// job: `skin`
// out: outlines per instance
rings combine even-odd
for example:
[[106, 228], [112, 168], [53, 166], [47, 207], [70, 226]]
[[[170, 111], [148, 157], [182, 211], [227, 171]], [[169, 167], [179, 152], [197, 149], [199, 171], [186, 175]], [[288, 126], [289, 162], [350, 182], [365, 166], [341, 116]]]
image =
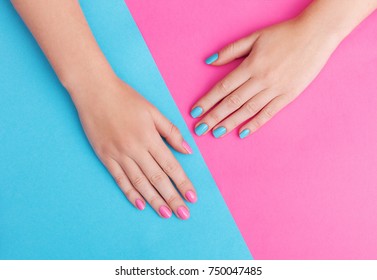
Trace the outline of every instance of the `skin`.
[[[183, 146], [184, 140], [178, 129], [168, 120], [150, 103], [128, 85], [117, 77], [98, 46], [92, 34], [77, 0], [13, 0], [12, 3], [34, 36], [50, 62], [61, 82], [69, 93], [77, 109], [84, 130], [95, 152], [111, 174], [120, 188], [131, 203], [136, 207], [136, 200], [141, 200], [141, 206], [145, 206], [146, 200], [160, 216], [165, 218], [169, 216], [160, 214], [160, 207], [164, 206], [168, 208], [167, 214], [171, 214], [171, 210], [179, 217], [178, 207], [183, 207], [188, 214], [179, 218], [187, 219], [189, 215], [189, 210], [183, 199], [189, 190], [196, 196], [194, 187], [169, 149], [163, 141], [162, 136], [176, 151], [187, 154], [192, 153]], [[170, 179], [174, 182], [177, 188], [173, 186]]]
[[[90, 30], [79, 5], [76, 0], [13, 0], [12, 3], [38, 42], [50, 62], [61, 82], [69, 93], [76, 107], [85, 132], [94, 150], [132, 204], [136, 205], [136, 200], [148, 201], [161, 217], [160, 206], [166, 206], [177, 215], [179, 206], [188, 209], [179, 193], [184, 197], [189, 190], [195, 194], [195, 189], [174, 157], [160, 137], [164, 137], [173, 148], [182, 153], [190, 153], [183, 147], [183, 139], [178, 129], [151, 104], [124, 82], [116, 76], [97, 44]], [[239, 132], [247, 128], [252, 132], [256, 131], [281, 109], [297, 97], [316, 76], [341, 41], [366, 17], [377, 7], [377, 0], [316, 0], [301, 15], [291, 20], [256, 32], [226, 47], [219, 52], [219, 59], [212, 64], [219, 66], [241, 57], [246, 57], [239, 67], [221, 81], [192, 107], [201, 106], [204, 110], [202, 119], [197, 125], [204, 122], [209, 125], [209, 130], [222, 126], [226, 127], [228, 133], [245, 121]], [[178, 192], [171, 183], [169, 178], [176, 184]]]
[[303, 91], [315, 78], [324, 66], [331, 55], [344, 38], [365, 18], [377, 8], [377, 0], [315, 0], [297, 17], [288, 21], [265, 28], [237, 41], [232, 43], [219, 51], [217, 60], [210, 65], [221, 66], [239, 58], [244, 58], [241, 64], [233, 71], [220, 81], [206, 94], [193, 105], [192, 110], [199, 105], [203, 110], [200, 120], [195, 127], [203, 123], [207, 124], [209, 128], [203, 135], [220, 127], [226, 127], [226, 132], [222, 137], [238, 127], [239, 134], [247, 128], [251, 135], [266, 123], [283, 108], [300, 95]]

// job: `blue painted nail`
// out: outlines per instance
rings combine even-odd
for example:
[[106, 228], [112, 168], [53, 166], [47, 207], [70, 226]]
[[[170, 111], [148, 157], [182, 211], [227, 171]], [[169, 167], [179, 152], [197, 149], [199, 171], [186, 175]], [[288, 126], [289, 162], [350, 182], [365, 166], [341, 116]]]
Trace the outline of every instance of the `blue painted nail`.
[[198, 106], [194, 108], [190, 113], [193, 118], [196, 118], [202, 114], [203, 110], [200, 106]]
[[218, 138], [225, 134], [227, 130], [226, 129], [226, 128], [222, 126], [217, 128], [213, 131], [213, 134], [215, 136], [213, 137]]
[[203, 135], [208, 129], [208, 125], [204, 123], [201, 124], [195, 128], [195, 133], [199, 136]]
[[206, 65], [207, 64], [211, 64], [217, 60], [219, 56], [218, 55], [217, 53], [216, 53], [212, 55], [205, 60]]
[[244, 129], [239, 135], [240, 138], [243, 139], [247, 137], [250, 133], [250, 130], [248, 129]]

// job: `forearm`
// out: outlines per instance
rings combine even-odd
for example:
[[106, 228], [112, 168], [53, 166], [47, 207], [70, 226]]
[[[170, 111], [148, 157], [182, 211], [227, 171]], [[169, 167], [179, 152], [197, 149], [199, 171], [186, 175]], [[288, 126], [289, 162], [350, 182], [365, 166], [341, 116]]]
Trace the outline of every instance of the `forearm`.
[[330, 36], [339, 43], [359, 24], [377, 8], [377, 0], [314, 0], [298, 17], [310, 31], [310, 28], [315, 33], [320, 33], [325, 36]]
[[14, 6], [32, 33], [54, 69], [61, 82], [67, 89], [74, 100], [85, 91], [85, 85], [92, 84], [106, 78], [114, 75], [111, 68], [95, 40], [88, 25], [77, 0], [11, 0]]

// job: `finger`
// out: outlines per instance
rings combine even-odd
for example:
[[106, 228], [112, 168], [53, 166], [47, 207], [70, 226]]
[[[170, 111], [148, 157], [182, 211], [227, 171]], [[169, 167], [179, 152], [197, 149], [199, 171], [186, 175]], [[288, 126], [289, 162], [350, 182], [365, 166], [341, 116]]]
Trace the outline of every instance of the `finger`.
[[135, 189], [139, 191], [152, 207], [161, 217], [166, 218], [170, 218], [172, 213], [170, 209], [160, 195], [152, 185], [143, 173], [137, 164], [130, 158], [127, 157], [122, 160], [122, 167], [128, 177], [133, 185]]
[[242, 139], [250, 135], [250, 134], [255, 132], [266, 123], [275, 115], [285, 106], [288, 104], [287, 98], [283, 95], [279, 95], [281, 96], [275, 98], [266, 105], [256, 116], [243, 126], [242, 127], [239, 131], [239, 135], [241, 139]]
[[155, 120], [155, 122], [156, 128], [160, 135], [165, 138], [168, 143], [177, 151], [186, 154], [192, 154], [192, 150], [188, 143], [185, 141], [182, 135], [177, 127], [164, 116], [157, 110], [153, 112], [153, 116]]
[[148, 153], [139, 157], [137, 163], [153, 186], [154, 186], [170, 207], [175, 212], [176, 216], [184, 220], [188, 219], [190, 215], [188, 209], [183, 200], [171, 182], [169, 178], [149, 153]]
[[194, 118], [201, 116], [211, 109], [211, 108], [221, 100], [239, 87], [243, 84], [250, 79], [251, 75], [246, 67], [246, 63], [241, 63], [237, 68], [230, 73], [213, 87], [210, 91], [197, 101], [193, 107], [190, 114]]
[[103, 161], [108, 170], [113, 177], [119, 187], [127, 198], [137, 209], [142, 210], [145, 208], [145, 202], [142, 196], [133, 186], [129, 180], [125, 173], [121, 167], [115, 160], [111, 159], [109, 160]]
[[229, 44], [222, 49], [217, 53], [213, 55], [206, 59], [206, 64], [215, 65], [217, 66], [226, 64], [236, 59], [247, 55], [251, 52], [253, 45], [259, 37], [259, 33], [254, 33], [252, 34]]
[[[264, 86], [256, 80], [252, 79], [248, 81], [232, 93], [226, 97], [207, 114], [203, 118], [195, 127], [195, 131], [196, 131], [198, 135], [203, 135], [225, 119], [227, 117], [237, 110], [251, 98], [264, 89]], [[228, 127], [220, 127], [219, 125], [219, 129], [214, 131], [214, 135], [217, 139], [227, 132], [224, 128]], [[200, 127], [204, 124], [209, 128], [205, 132], [200, 134]]]
[[214, 127], [212, 132], [215, 137], [218, 138], [222, 137], [229, 133], [235, 128], [242, 123], [254, 116], [275, 97], [272, 92], [267, 90], [263, 90], [243, 104], [239, 109], [227, 118]]
[[176, 159], [172, 153], [164, 143], [161, 140], [160, 143], [156, 143], [155, 147], [149, 151], [156, 161], [161, 167], [164, 171], [172, 180], [182, 195], [188, 202], [195, 203], [197, 200], [197, 195], [194, 187], [179, 163]]

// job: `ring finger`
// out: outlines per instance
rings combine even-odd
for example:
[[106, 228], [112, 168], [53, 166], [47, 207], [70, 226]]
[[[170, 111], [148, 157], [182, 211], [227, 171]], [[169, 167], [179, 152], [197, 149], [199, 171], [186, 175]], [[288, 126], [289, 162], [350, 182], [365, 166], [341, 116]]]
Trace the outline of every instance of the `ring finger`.
[[127, 157], [122, 160], [122, 167], [128, 177], [135, 188], [148, 202], [152, 207], [161, 217], [166, 218], [170, 218], [172, 213], [171, 210], [161, 196], [157, 191], [151, 184], [145, 175], [141, 170], [135, 161]]
[[170, 207], [175, 212], [176, 216], [184, 220], [188, 219], [190, 215], [188, 209], [183, 200], [171, 182], [169, 178], [152, 156], [148, 152], [139, 158], [137, 162], [149, 180], [152, 185], [154, 186]]

